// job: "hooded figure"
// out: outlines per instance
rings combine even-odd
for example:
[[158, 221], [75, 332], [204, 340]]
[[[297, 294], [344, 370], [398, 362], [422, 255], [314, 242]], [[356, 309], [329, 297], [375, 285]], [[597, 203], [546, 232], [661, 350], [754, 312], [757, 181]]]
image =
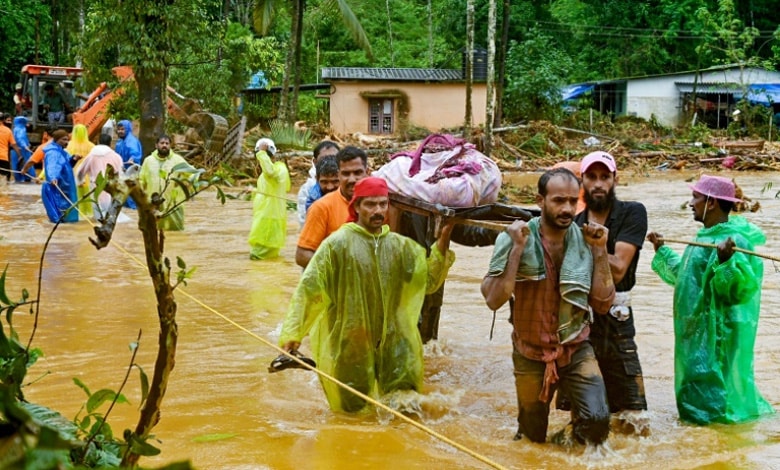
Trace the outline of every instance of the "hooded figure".
[[[78, 160], [73, 171], [78, 171], [83, 162], [83, 158], [86, 157], [95, 146], [89, 139], [87, 127], [83, 124], [74, 125], [70, 141], [66, 149], [69, 155]], [[92, 209], [91, 202], [87, 199], [83, 199], [85, 195], [89, 192], [90, 180], [87, 178], [78, 184], [77, 189], [77, 196], [79, 201], [78, 210], [83, 215], [89, 214]]]
[[78, 222], [78, 213], [73, 205], [77, 200], [76, 186], [72, 164], [72, 159], [65, 149], [68, 139], [68, 133], [61, 129], [53, 132], [52, 141], [44, 147], [44, 159], [45, 181], [42, 187], [42, 200], [49, 220], [54, 223], [60, 222]]
[[13, 121], [13, 132], [14, 138], [22, 154], [18, 155], [15, 150], [11, 150], [11, 161], [12, 169], [19, 173], [14, 173], [14, 177], [17, 182], [29, 182], [31, 178], [35, 178], [35, 171], [33, 167], [29, 168], [27, 175], [20, 172], [29, 159], [32, 153], [26, 127], [28, 122], [27, 118], [23, 116], [16, 116]]
[[120, 135], [115, 147], [115, 151], [120, 155], [124, 163], [125, 169], [133, 164], [141, 165], [143, 152], [140, 141], [134, 136], [132, 122], [129, 120], [121, 120], [118, 124], [118, 128], [120, 127], [124, 128], [124, 135]]
[[[121, 120], [117, 125], [117, 133], [119, 138], [115, 146], [115, 150], [123, 160], [125, 169], [129, 168], [132, 164], [141, 165], [143, 152], [140, 142], [133, 134], [133, 128], [131, 120]], [[128, 197], [124, 206], [133, 210], [137, 208], [135, 201], [130, 197]]]
[[[122, 175], [123, 169], [123, 163], [121, 158], [114, 150], [109, 147], [111, 140], [110, 136], [103, 134], [100, 138], [100, 144], [93, 147], [91, 151], [77, 164], [76, 177], [80, 185], [86, 182], [88, 190], [92, 190], [95, 186], [96, 180], [101, 173], [105, 173], [109, 165], [117, 175]], [[98, 198], [98, 203], [92, 205], [93, 218], [97, 220], [110, 209], [111, 201], [111, 197], [106, 191], [102, 191]], [[117, 222], [122, 222], [130, 220], [128, 216], [120, 212]]]
[[275, 158], [273, 163], [268, 154], [274, 155], [275, 147], [270, 139], [260, 139], [256, 145], [256, 157], [263, 171], [258, 178], [253, 204], [253, 219], [248, 241], [250, 245], [250, 259], [258, 260], [278, 257], [280, 249], [285, 245], [287, 225], [286, 196], [290, 189], [291, 183], [287, 166], [283, 160]]

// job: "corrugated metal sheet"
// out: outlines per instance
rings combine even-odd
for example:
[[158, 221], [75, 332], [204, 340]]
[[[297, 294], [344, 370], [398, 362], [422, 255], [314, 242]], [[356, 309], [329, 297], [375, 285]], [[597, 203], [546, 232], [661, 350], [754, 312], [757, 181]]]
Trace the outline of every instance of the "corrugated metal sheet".
[[674, 82], [680, 92], [687, 93], [692, 93], [695, 85], [697, 94], [733, 94], [743, 89], [738, 83], [716, 82], [701, 82], [694, 84], [694, 82]]
[[454, 69], [433, 69], [411, 68], [380, 68], [358, 67], [331, 67], [322, 69], [322, 78], [333, 80], [339, 79], [344, 80], [378, 80], [401, 81], [451, 81], [462, 80], [461, 71]]

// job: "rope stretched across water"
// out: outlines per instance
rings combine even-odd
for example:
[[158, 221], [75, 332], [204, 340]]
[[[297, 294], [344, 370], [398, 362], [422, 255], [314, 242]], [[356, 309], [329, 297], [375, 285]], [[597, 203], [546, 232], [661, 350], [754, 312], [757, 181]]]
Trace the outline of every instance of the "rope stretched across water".
[[[246, 328], [187, 292], [180, 286], [178, 289], [183, 295], [202, 307], [271, 348], [295, 361], [305, 368], [310, 370], [340, 387], [349, 391], [374, 406], [390, 413], [396, 417], [435, 438], [467, 454], [493, 468], [502, 470], [506, 468], [500, 464], [486, 457], [467, 447], [452, 440], [430, 428], [412, 419], [400, 412], [384, 404], [340, 381], [334, 377], [316, 368], [312, 367], [273, 343]], [[147, 267], [143, 262], [112, 239], [109, 244], [114, 246], [146, 271]], [[93, 227], [98, 226], [78, 209], [78, 202], [72, 202], [59, 186], [55, 186], [62, 195], [71, 205], [71, 210], [76, 210]]]

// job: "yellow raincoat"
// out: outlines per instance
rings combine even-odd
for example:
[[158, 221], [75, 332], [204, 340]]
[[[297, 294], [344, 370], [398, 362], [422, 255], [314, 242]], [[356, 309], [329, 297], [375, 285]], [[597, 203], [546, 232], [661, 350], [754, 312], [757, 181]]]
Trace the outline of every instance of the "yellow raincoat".
[[[72, 134], [66, 150], [71, 156], [76, 156], [81, 157], [76, 164], [74, 168], [74, 175], [78, 170], [83, 163], [85, 158], [90, 152], [95, 145], [89, 139], [87, 126], [81, 124], [76, 124], [73, 128]], [[84, 218], [88, 217], [92, 212], [92, 202], [88, 199], [81, 201], [78, 205], [78, 210]], [[88, 175], [82, 183], [77, 185], [77, 196], [80, 201], [90, 190], [90, 183]]]
[[[443, 282], [455, 258], [451, 250], [445, 255], [433, 248], [427, 260], [424, 248], [411, 239], [389, 231], [387, 224], [377, 236], [355, 223], [347, 223], [327, 238], [318, 248], [304, 272], [292, 299], [280, 338], [280, 346], [289, 341], [300, 341], [308, 334], [311, 340], [312, 353], [318, 368], [367, 395], [377, 397], [396, 390], [421, 390], [423, 374], [422, 342], [416, 325], [425, 294], [436, 291]], [[364, 408], [365, 401], [328, 380], [321, 381], [332, 411], [355, 412]]]
[[280, 250], [285, 244], [287, 225], [286, 196], [290, 190], [291, 184], [288, 169], [283, 161], [272, 162], [267, 153], [261, 150], [257, 152], [256, 156], [262, 168], [262, 172], [257, 181], [256, 193], [253, 203], [253, 220], [248, 240], [250, 247], [250, 259], [266, 259], [278, 256]]
[[[143, 161], [139, 175], [139, 180], [144, 191], [150, 199], [153, 193], [161, 193], [166, 184], [166, 180], [175, 166], [187, 162], [183, 157], [171, 151], [167, 158], [159, 157], [157, 149]], [[177, 231], [184, 230], [184, 213], [183, 206], [179, 206], [167, 216], [157, 221], [158, 229], [169, 231]], [[160, 208], [160, 212], [166, 212], [171, 208], [185, 199], [185, 194], [176, 183], [170, 182], [161, 196], [166, 200]]]

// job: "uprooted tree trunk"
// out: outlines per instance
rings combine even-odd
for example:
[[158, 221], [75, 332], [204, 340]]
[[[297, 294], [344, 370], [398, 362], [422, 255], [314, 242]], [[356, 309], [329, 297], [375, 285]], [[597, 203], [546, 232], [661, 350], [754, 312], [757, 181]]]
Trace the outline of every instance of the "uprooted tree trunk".
[[99, 249], [107, 246], [111, 239], [117, 218], [128, 196], [132, 196], [137, 205], [138, 225], [143, 236], [147, 267], [155, 290], [160, 328], [158, 350], [153, 376], [149, 389], [149, 393], [143, 405], [139, 419], [135, 429], [129, 436], [124, 436], [129, 447], [121, 463], [122, 467], [135, 467], [142, 454], [137, 451], [148, 438], [155, 425], [159, 422], [161, 405], [167, 389], [169, 376], [175, 364], [175, 355], [178, 336], [177, 325], [175, 320], [177, 308], [173, 293], [174, 289], [170, 282], [171, 267], [170, 260], [164, 257], [164, 232], [157, 229], [157, 217], [162, 201], [156, 194], [150, 199], [139, 186], [136, 180], [132, 178], [122, 181], [115, 178], [110, 180], [105, 189], [112, 197], [112, 205], [101, 225], [94, 229], [98, 239], [89, 239]]

